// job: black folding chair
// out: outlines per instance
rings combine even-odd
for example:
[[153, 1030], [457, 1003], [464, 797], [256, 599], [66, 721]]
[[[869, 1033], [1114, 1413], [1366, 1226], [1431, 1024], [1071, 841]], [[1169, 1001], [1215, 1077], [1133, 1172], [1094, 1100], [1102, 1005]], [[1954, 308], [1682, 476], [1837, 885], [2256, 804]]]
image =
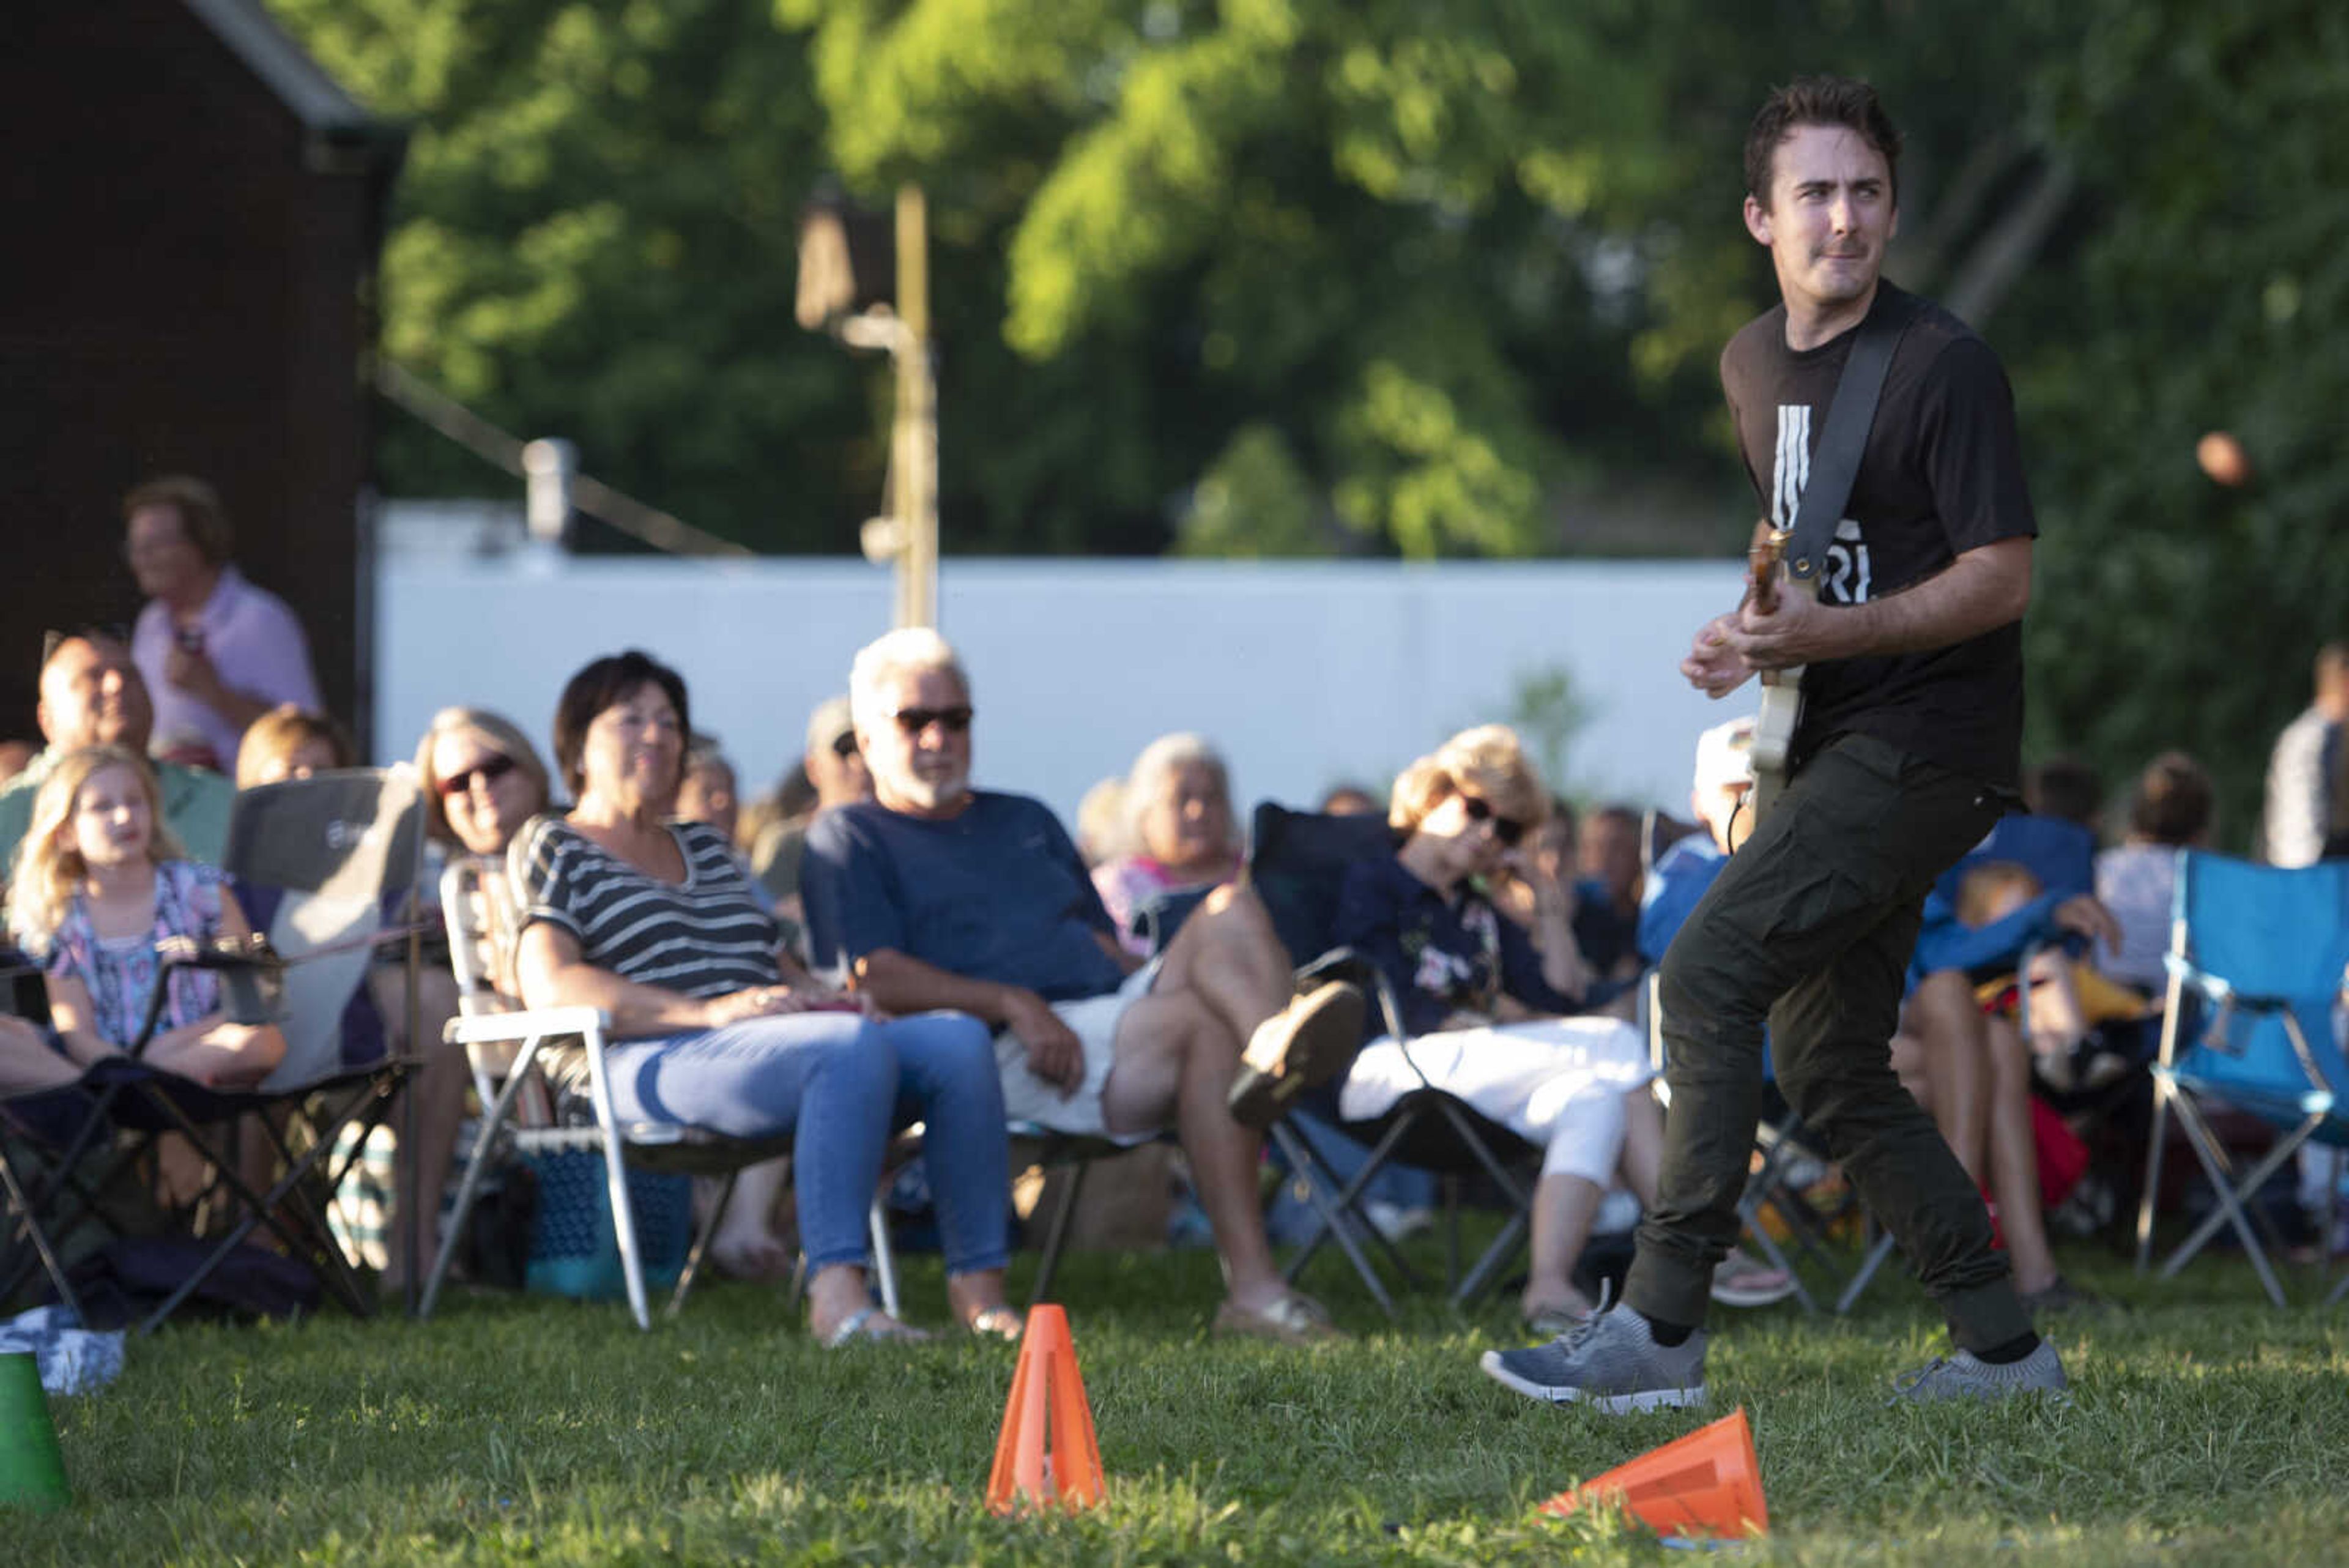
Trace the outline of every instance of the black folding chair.
[[[1392, 1317], [1395, 1304], [1370, 1254], [1374, 1247], [1406, 1284], [1416, 1288], [1420, 1276], [1361, 1210], [1362, 1193], [1390, 1164], [1408, 1164], [1443, 1178], [1450, 1220], [1450, 1294], [1455, 1305], [1474, 1300], [1493, 1283], [1524, 1242], [1530, 1226], [1532, 1178], [1542, 1151], [1420, 1074], [1422, 1085], [1377, 1118], [1349, 1122], [1340, 1114], [1336, 1096], [1327, 1090], [1303, 1097], [1297, 1107], [1319, 1114], [1370, 1151], [1351, 1178], [1340, 1179], [1331, 1162], [1283, 1116], [1268, 1135], [1304, 1180], [1305, 1195], [1315, 1213], [1315, 1227], [1286, 1263], [1283, 1273], [1293, 1282], [1326, 1241], [1335, 1241], [1375, 1300]], [[1348, 867], [1394, 853], [1392, 832], [1377, 816], [1335, 816], [1299, 812], [1266, 801], [1254, 810], [1247, 876], [1297, 968], [1299, 984], [1337, 978], [1352, 980], [1375, 1000], [1381, 1023], [1410, 1061], [1410, 1038], [1392, 989], [1371, 963], [1332, 942], [1338, 901]], [[1508, 1217], [1502, 1230], [1464, 1275], [1459, 1269], [1459, 1199], [1464, 1179], [1484, 1178], [1499, 1192]]]
[[[140, 1035], [121, 1055], [97, 1063], [74, 1088], [8, 1102], [18, 1153], [38, 1150], [37, 1172], [8, 1161], [7, 1182], [33, 1251], [69, 1305], [81, 1307], [56, 1264], [58, 1239], [88, 1218], [108, 1223], [98, 1196], [170, 1132], [184, 1136], [209, 1164], [195, 1211], [224, 1210], [233, 1220], [138, 1327], [142, 1335], [170, 1318], [257, 1230], [265, 1229], [355, 1315], [370, 1315], [373, 1305], [326, 1224], [327, 1199], [388, 1114], [416, 1061], [380, 1037], [357, 1042], [346, 1033], [347, 1017], [383, 950], [401, 946], [412, 1020], [421, 927], [416, 917], [422, 831], [421, 797], [411, 769], [346, 770], [243, 791], [236, 799], [224, 865], [256, 927], [253, 939], [233, 943], [178, 939], [161, 944], [160, 975]], [[232, 1018], [276, 1023], [287, 1041], [285, 1060], [255, 1090], [216, 1090], [145, 1062], [174, 973], [190, 967], [217, 971]], [[243, 1174], [236, 1147], [240, 1128], [252, 1126], [267, 1140], [279, 1175], [259, 1190]], [[0, 1283], [0, 1300], [21, 1286], [31, 1260]], [[109, 1145], [96, 1179], [82, 1175], [85, 1159]]]

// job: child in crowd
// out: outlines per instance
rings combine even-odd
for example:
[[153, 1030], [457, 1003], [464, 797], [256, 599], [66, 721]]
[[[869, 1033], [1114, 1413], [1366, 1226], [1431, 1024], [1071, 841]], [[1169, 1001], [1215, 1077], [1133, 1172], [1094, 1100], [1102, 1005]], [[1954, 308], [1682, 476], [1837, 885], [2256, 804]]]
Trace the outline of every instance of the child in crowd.
[[[70, 1082], [94, 1063], [135, 1044], [160, 971], [157, 944], [165, 938], [239, 939], [249, 933], [246, 919], [219, 872], [187, 859], [160, 821], [160, 785], [149, 763], [126, 748], [98, 745], [75, 751], [57, 763], [36, 795], [10, 888], [11, 934], [43, 966], [57, 1061], [50, 1082]], [[233, 1023], [222, 1009], [219, 979], [210, 971], [187, 968], [172, 973], [156, 1033], [146, 1047], [144, 1061], [216, 1088], [247, 1088], [260, 1083], [282, 1059], [286, 1044], [275, 1025]], [[37, 1064], [11, 1062], [8, 1079], [39, 1081]]]

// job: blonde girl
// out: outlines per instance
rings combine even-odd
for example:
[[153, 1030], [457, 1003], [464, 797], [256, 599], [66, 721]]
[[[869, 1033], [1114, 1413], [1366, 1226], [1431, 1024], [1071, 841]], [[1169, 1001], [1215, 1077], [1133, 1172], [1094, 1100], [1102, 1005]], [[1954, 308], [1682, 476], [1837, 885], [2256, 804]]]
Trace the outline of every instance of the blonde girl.
[[[161, 973], [156, 946], [163, 938], [237, 939], [248, 934], [247, 921], [217, 870], [188, 861], [160, 820], [159, 784], [147, 760], [119, 746], [95, 746], [71, 752], [60, 760], [36, 794], [30, 826], [19, 850], [10, 888], [10, 924], [16, 940], [43, 968], [56, 1044], [67, 1079], [135, 1042]], [[170, 976], [165, 1004], [143, 1060], [213, 1087], [243, 1088], [258, 1084], [282, 1059], [286, 1044], [275, 1026], [232, 1023], [221, 1009], [218, 979], [210, 971], [181, 969]]]

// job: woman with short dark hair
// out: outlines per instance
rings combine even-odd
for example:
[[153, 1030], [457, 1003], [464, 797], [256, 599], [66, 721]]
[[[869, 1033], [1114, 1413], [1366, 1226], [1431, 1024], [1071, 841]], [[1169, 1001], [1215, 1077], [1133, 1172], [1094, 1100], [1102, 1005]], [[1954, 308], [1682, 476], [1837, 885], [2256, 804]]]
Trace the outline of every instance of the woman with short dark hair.
[[[607, 1054], [614, 1106], [620, 1118], [681, 1124], [743, 1138], [792, 1132], [799, 1221], [808, 1267], [811, 1328], [825, 1343], [921, 1337], [871, 1303], [865, 1280], [865, 1219], [893, 1125], [921, 1120], [956, 1314], [976, 1333], [1012, 1336], [1020, 1323], [1001, 1294], [1007, 1252], [1008, 1147], [991, 1036], [979, 1021], [946, 1012], [882, 1023], [784, 961], [768, 903], [744, 875], [723, 837], [706, 825], [669, 821], [690, 731], [687, 692], [676, 672], [635, 650], [589, 663], [564, 690], [553, 730], [558, 769], [578, 802], [566, 815], [538, 817], [516, 838], [510, 862], [523, 909], [518, 972], [528, 1006], [593, 1005], [610, 1014], [616, 1043]], [[765, 1226], [770, 1203], [739, 1192], [717, 1243], [736, 1254], [781, 1248]]]

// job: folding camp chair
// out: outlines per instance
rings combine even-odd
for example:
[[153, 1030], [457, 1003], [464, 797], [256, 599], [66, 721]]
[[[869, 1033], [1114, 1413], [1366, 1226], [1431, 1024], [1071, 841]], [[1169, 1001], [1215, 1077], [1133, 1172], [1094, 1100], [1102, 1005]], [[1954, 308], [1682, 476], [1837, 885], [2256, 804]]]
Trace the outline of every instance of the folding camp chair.
[[[670, 1123], [619, 1121], [614, 1107], [605, 1063], [611, 1025], [608, 1014], [591, 1006], [523, 1010], [502, 991], [499, 976], [511, 974], [512, 883], [507, 869], [463, 857], [448, 867], [440, 888], [463, 1012], [446, 1028], [446, 1039], [467, 1051], [482, 1111], [449, 1225], [450, 1238], [460, 1237], [487, 1176], [506, 1150], [571, 1141], [564, 1130], [527, 1126], [523, 1096], [546, 1096], [543, 1067], [582, 1064], [604, 1164], [614, 1236], [631, 1314], [640, 1330], [651, 1327], [640, 1234], [627, 1181], [627, 1169], [720, 1179], [723, 1189], [698, 1225], [664, 1312], [673, 1317], [683, 1306], [742, 1168], [792, 1153], [791, 1135], [740, 1139]], [[898, 1288], [882, 1190], [874, 1196], [869, 1218], [876, 1279], [885, 1311], [899, 1316]], [[456, 1247], [440, 1248], [418, 1309], [428, 1317], [436, 1304]], [[791, 1285], [794, 1299], [803, 1283], [803, 1261]], [[901, 1160], [914, 1145], [903, 1137], [894, 1147]]]
[[[2349, 1147], [2349, 1062], [2344, 1062], [2339, 1011], [2349, 998], [2349, 861], [2327, 861], [2296, 870], [2258, 866], [2200, 851], [2183, 851], [2175, 887], [2168, 1005], [2156, 1067], [2153, 1137], [2137, 1222], [2137, 1269], [2142, 1273], [2149, 1261], [2168, 1116], [2174, 1110], [2217, 1197], [2216, 1206], [2162, 1264], [2160, 1277], [2172, 1277], [2226, 1225], [2240, 1239], [2270, 1299], [2280, 1308], [2286, 1299], [2263, 1244], [2264, 1214], [2252, 1200], [2262, 1184], [2312, 1142], [2339, 1149]], [[2214, 1100], [2268, 1123], [2282, 1136], [2240, 1174], [2208, 1116]], [[2336, 1302], [2349, 1286], [2346, 1280], [2327, 1300]]]
[[[249, 941], [202, 943], [179, 939], [161, 944], [160, 973], [139, 1036], [123, 1054], [95, 1064], [74, 1091], [10, 1104], [12, 1120], [50, 1148], [42, 1172], [19, 1185], [36, 1250], [53, 1257], [56, 1240], [88, 1217], [102, 1220], [97, 1195], [169, 1132], [182, 1134], [210, 1163], [199, 1213], [219, 1203], [237, 1218], [138, 1328], [144, 1334], [166, 1321], [256, 1230], [264, 1228], [357, 1316], [373, 1309], [325, 1220], [326, 1201], [415, 1066], [412, 1053], [389, 1051], [362, 989], [382, 950], [401, 946], [412, 1017], [420, 926], [413, 917], [421, 840], [421, 800], [411, 769], [390, 770], [345, 770], [243, 791], [233, 805], [224, 867], [256, 933]], [[142, 1055], [159, 1023], [171, 974], [191, 966], [218, 971], [230, 1016], [275, 1023], [286, 1040], [285, 1057], [256, 1090], [219, 1091], [148, 1064]], [[241, 1171], [234, 1144], [243, 1125], [265, 1137], [281, 1175], [257, 1191]], [[110, 1139], [115, 1146], [100, 1177], [86, 1181], [77, 1172], [84, 1158]], [[30, 1111], [72, 1128], [42, 1139]], [[295, 1118], [307, 1124], [300, 1147], [287, 1135]]]
[[[1367, 1240], [1407, 1284], [1417, 1284], [1418, 1274], [1361, 1210], [1361, 1196], [1371, 1181], [1392, 1162], [1432, 1170], [1444, 1179], [1450, 1214], [1451, 1297], [1456, 1305], [1473, 1300], [1489, 1287], [1526, 1240], [1530, 1224], [1532, 1176], [1542, 1151], [1420, 1075], [1422, 1085], [1376, 1119], [1349, 1123], [1338, 1115], [1334, 1096], [1323, 1091], [1300, 1101], [1370, 1147], [1369, 1157], [1351, 1177], [1341, 1180], [1323, 1154], [1283, 1118], [1274, 1123], [1269, 1136], [1305, 1180], [1306, 1195], [1315, 1212], [1314, 1228], [1284, 1266], [1285, 1276], [1293, 1282], [1325, 1241], [1335, 1240], [1382, 1310], [1393, 1316], [1395, 1303], [1363, 1243]], [[1393, 854], [1393, 838], [1384, 821], [1374, 816], [1331, 816], [1294, 811], [1267, 801], [1254, 810], [1247, 876], [1291, 959], [1299, 985], [1337, 977], [1354, 981], [1374, 999], [1386, 1032], [1411, 1055], [1398, 1001], [1382, 975], [1350, 951], [1330, 942], [1345, 869], [1359, 861]], [[1463, 1177], [1487, 1179], [1502, 1196], [1509, 1215], [1502, 1230], [1464, 1275], [1458, 1268], [1458, 1201]]]

